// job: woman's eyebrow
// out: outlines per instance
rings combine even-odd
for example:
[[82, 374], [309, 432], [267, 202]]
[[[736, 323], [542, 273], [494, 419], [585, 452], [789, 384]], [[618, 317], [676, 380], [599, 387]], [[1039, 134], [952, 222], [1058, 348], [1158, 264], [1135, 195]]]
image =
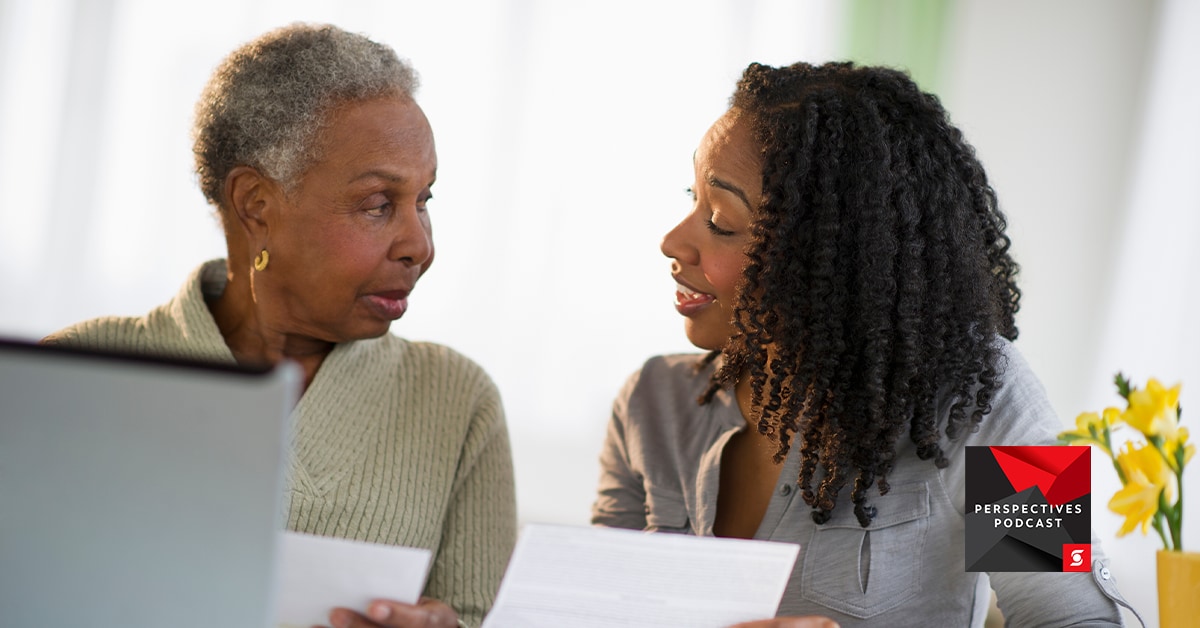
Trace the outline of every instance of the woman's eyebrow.
[[753, 210], [747, 194], [739, 187], [731, 183], [710, 175], [706, 181], [710, 186], [725, 190], [734, 194], [741, 200], [748, 210]]
[[391, 183], [400, 183], [405, 181], [405, 177], [395, 173], [377, 169], [373, 169], [361, 173], [350, 179], [350, 182], [355, 182], [367, 179], [381, 179]]
[[[408, 179], [403, 175], [384, 170], [377, 169], [373, 169], [356, 175], [348, 181], [352, 183], [368, 179], [380, 179], [392, 183], [404, 183]], [[437, 177], [437, 172], [435, 167], [426, 186], [432, 186]]]

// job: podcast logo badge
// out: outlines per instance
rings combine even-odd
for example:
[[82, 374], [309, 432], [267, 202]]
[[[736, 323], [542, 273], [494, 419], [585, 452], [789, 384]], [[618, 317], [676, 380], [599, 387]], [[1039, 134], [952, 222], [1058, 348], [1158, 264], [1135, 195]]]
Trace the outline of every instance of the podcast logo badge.
[[1085, 572], [1090, 571], [1091, 565], [1091, 548], [1090, 544], [1064, 544], [1063, 549], [1063, 555], [1062, 572]]
[[1090, 471], [1090, 448], [1066, 446], [989, 447], [969, 445], [966, 449], [966, 571], [1032, 572], [1091, 571]]

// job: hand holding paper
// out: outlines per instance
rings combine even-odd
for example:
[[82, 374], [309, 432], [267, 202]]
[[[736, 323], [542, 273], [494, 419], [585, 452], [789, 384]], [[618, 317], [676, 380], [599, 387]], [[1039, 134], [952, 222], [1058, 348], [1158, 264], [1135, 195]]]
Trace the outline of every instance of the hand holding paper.
[[329, 612], [336, 607], [349, 608], [365, 613], [370, 600], [381, 598], [412, 604], [417, 603], [424, 585], [432, 553], [424, 549], [389, 546], [285, 532], [281, 541], [280, 575], [277, 619], [281, 628], [303, 628], [328, 624]]
[[329, 616], [334, 625], [343, 628], [457, 628], [459, 624], [457, 613], [450, 607], [441, 601], [430, 598], [422, 597], [415, 605], [388, 600], [379, 600], [372, 602], [364, 614], [356, 613], [340, 607]]

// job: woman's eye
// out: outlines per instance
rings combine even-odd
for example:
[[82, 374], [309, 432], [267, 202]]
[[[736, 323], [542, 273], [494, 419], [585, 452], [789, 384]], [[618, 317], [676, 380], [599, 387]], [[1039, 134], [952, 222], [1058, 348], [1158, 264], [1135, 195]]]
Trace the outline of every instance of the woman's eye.
[[711, 218], [706, 220], [706, 226], [709, 231], [715, 235], [722, 236], [729, 236], [734, 234], [733, 231], [726, 230], [721, 228], [714, 223]]
[[382, 205], [364, 210], [367, 215], [373, 217], [382, 217], [387, 214], [391, 207], [391, 203], [386, 203]]

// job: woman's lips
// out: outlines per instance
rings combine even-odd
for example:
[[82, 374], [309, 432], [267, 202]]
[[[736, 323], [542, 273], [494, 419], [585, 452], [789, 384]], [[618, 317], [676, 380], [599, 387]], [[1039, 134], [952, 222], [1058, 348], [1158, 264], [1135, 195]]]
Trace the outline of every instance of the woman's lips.
[[407, 309], [407, 301], [408, 291], [397, 290], [365, 295], [365, 300], [376, 313], [388, 320], [396, 320], [403, 316]]
[[675, 307], [680, 314], [685, 316], [689, 316], [699, 311], [714, 301], [715, 297], [712, 295], [694, 290], [677, 279]]

